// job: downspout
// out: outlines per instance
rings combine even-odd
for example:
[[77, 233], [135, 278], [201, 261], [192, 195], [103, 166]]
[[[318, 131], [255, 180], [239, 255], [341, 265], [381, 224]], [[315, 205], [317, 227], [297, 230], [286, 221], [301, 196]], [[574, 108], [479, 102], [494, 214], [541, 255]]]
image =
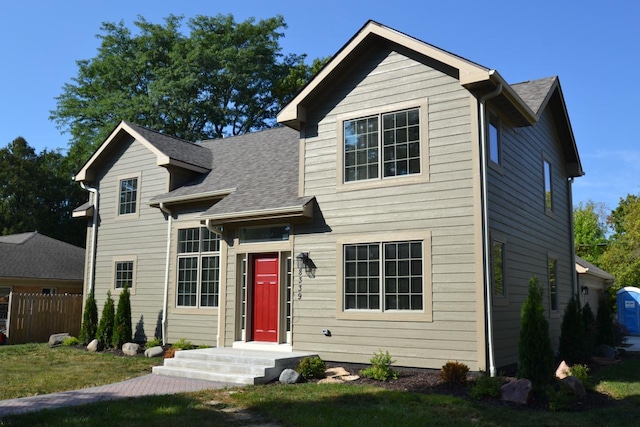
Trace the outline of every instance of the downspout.
[[482, 191], [481, 195], [482, 213], [483, 253], [485, 292], [486, 316], [487, 338], [490, 376], [495, 377], [497, 373], [496, 371], [493, 338], [493, 323], [492, 300], [490, 251], [491, 251], [489, 231], [488, 185], [487, 171], [488, 163], [488, 159], [486, 145], [486, 137], [487, 133], [486, 124], [485, 102], [490, 99], [499, 95], [502, 90], [502, 84], [499, 83], [495, 90], [482, 96], [479, 101], [480, 119], [481, 163], [481, 181]]
[[[222, 319], [223, 321], [223, 313], [219, 306], [218, 309], [218, 324], [216, 342], [216, 347], [219, 348], [221, 347], [220, 338], [222, 334], [222, 330], [221, 329], [223, 324]], [[210, 219], [205, 219], [205, 225], [207, 229], [218, 236], [222, 239], [222, 227], [217, 227], [212, 224]], [[222, 269], [223, 260], [220, 260], [220, 265]], [[219, 286], [226, 286], [226, 284], [220, 283]], [[223, 264], [226, 266], [226, 259]]]
[[91, 187], [81, 181], [80, 184], [81, 188], [93, 194], [93, 205], [94, 209], [92, 221], [92, 229], [91, 246], [89, 264], [89, 293], [94, 291], [95, 264], [96, 254], [97, 231], [99, 208], [99, 193], [97, 188]]
[[579, 285], [577, 279], [577, 272], [575, 266], [575, 254], [574, 221], [573, 215], [572, 192], [572, 185], [574, 181], [574, 177], [570, 177], [567, 181], [568, 190], [568, 199], [570, 203], [568, 211], [569, 218], [570, 232], [570, 262], [571, 262], [570, 266], [572, 274], [571, 275], [572, 279], [573, 295], [579, 302], [580, 298]]
[[165, 266], [165, 271], [164, 292], [163, 296], [162, 319], [161, 323], [162, 331], [162, 338], [163, 346], [167, 344], [166, 340], [167, 334], [166, 332], [167, 326], [168, 292], [169, 286], [170, 264], [170, 258], [172, 230], [172, 214], [170, 210], [166, 208], [163, 202], [160, 202], [159, 209], [168, 216], [167, 237], [166, 257]]

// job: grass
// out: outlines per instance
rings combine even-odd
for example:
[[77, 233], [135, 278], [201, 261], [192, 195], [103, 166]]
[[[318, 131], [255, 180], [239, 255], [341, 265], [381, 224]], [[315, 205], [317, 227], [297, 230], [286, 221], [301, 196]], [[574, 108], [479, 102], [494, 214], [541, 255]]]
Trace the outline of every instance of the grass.
[[[449, 396], [421, 394], [390, 390], [374, 387], [345, 384], [332, 384], [320, 385], [313, 383], [290, 385], [275, 384], [181, 394], [170, 396], [156, 396], [105, 402], [6, 417], [0, 421], [0, 425], [19, 426], [43, 426], [48, 425], [71, 426], [90, 425], [94, 426], [111, 425], [144, 426], [207, 425], [242, 426], [271, 422], [284, 426], [373, 426], [378, 425], [399, 426], [494, 426], [513, 425], [516, 421], [521, 426], [637, 426], [637, 409], [640, 405], [640, 358], [634, 358], [599, 370], [594, 378], [597, 390], [610, 394], [616, 399], [616, 404], [609, 407], [569, 413], [556, 413], [485, 402], [472, 401]], [[82, 372], [97, 372], [90, 365], [99, 355], [92, 354]], [[0, 348], [0, 361], [3, 361], [3, 352]], [[58, 355], [58, 349], [48, 350]]]
[[107, 353], [92, 353], [79, 350], [73, 347], [62, 347], [50, 348], [45, 344], [26, 344], [24, 345], [6, 346], [0, 347], [0, 363], [2, 374], [0, 392], [0, 400], [71, 390], [102, 385], [125, 380], [150, 373], [152, 366], [163, 363], [161, 358], [128, 357], [120, 357]]

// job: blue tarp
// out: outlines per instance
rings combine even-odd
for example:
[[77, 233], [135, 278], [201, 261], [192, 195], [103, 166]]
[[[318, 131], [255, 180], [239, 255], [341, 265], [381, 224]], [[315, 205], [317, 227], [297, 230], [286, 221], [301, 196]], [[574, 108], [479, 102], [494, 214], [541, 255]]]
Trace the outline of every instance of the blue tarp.
[[617, 310], [618, 322], [626, 327], [631, 335], [640, 335], [640, 289], [636, 287], [626, 287], [621, 289], [617, 293]]

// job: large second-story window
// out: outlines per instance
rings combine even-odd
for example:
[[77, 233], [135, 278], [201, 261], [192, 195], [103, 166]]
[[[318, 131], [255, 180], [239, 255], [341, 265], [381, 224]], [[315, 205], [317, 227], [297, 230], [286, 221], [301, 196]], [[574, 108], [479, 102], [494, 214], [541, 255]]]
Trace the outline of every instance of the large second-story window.
[[347, 182], [386, 178], [421, 173], [420, 146], [420, 108], [414, 108], [395, 112], [373, 115], [344, 122], [344, 181]]
[[220, 238], [205, 227], [178, 229], [178, 273], [176, 303], [178, 307], [218, 307], [219, 303], [220, 269]]
[[120, 180], [119, 189], [119, 202], [118, 215], [124, 215], [136, 213], [138, 189], [138, 178], [128, 178]]

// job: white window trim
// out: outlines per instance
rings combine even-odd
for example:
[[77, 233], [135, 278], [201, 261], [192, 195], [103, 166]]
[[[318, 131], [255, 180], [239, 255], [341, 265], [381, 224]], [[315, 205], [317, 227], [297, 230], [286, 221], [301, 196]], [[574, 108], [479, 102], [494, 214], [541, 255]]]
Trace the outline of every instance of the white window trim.
[[[141, 187], [142, 182], [141, 177], [143, 173], [139, 172], [135, 174], [131, 174], [121, 175], [116, 178], [116, 193], [115, 216], [116, 220], [128, 220], [135, 219], [139, 218], [140, 213]], [[134, 213], [124, 214], [120, 214], [120, 191], [121, 181], [129, 179], [133, 179], [137, 179], [136, 202], [136, 209]]]
[[[415, 183], [429, 182], [429, 163], [428, 98], [414, 100], [355, 112], [356, 113], [343, 114], [336, 117], [336, 130], [337, 156], [336, 169], [337, 175], [336, 188], [338, 192], [370, 188], [376, 188], [388, 186], [405, 185]], [[344, 182], [344, 122], [364, 117], [389, 113], [414, 108], [418, 108], [420, 112], [420, 159], [421, 169], [420, 173], [383, 178], [382, 175], [374, 179]], [[382, 158], [382, 151], [379, 151], [379, 162]]]
[[[180, 224], [175, 230], [175, 235], [174, 239], [175, 243], [175, 277], [174, 308], [182, 312], [193, 311], [201, 314], [203, 310], [209, 312], [217, 312], [222, 304], [221, 298], [223, 297], [222, 287], [224, 286], [224, 278], [223, 273], [224, 269], [223, 258], [223, 249], [224, 239], [220, 238], [219, 251], [182, 253], [179, 252], [179, 231], [184, 229], [199, 228], [207, 228], [198, 222], [193, 224]], [[193, 257], [198, 257], [198, 272], [197, 283], [196, 306], [178, 305], [179, 267], [179, 262], [180, 258], [190, 258]], [[201, 297], [202, 287], [201, 278], [202, 258], [217, 255], [219, 264], [218, 302], [218, 306], [201, 306]]]
[[[337, 239], [336, 290], [336, 318], [347, 320], [374, 320], [397, 321], [418, 321], [429, 322], [433, 321], [432, 294], [433, 290], [431, 268], [431, 232], [424, 230], [374, 233], [344, 236]], [[422, 261], [423, 275], [423, 311], [405, 310], [380, 311], [364, 310], [344, 310], [344, 246], [352, 244], [404, 242], [407, 241], [422, 241], [423, 245]]]
[[129, 288], [129, 292], [131, 295], [135, 295], [136, 286], [137, 268], [137, 255], [120, 255], [122, 256], [112, 257], [112, 269], [111, 290], [114, 295], [120, 294], [124, 288], [115, 288], [116, 278], [116, 264], [120, 262], [133, 262], [132, 282]]

